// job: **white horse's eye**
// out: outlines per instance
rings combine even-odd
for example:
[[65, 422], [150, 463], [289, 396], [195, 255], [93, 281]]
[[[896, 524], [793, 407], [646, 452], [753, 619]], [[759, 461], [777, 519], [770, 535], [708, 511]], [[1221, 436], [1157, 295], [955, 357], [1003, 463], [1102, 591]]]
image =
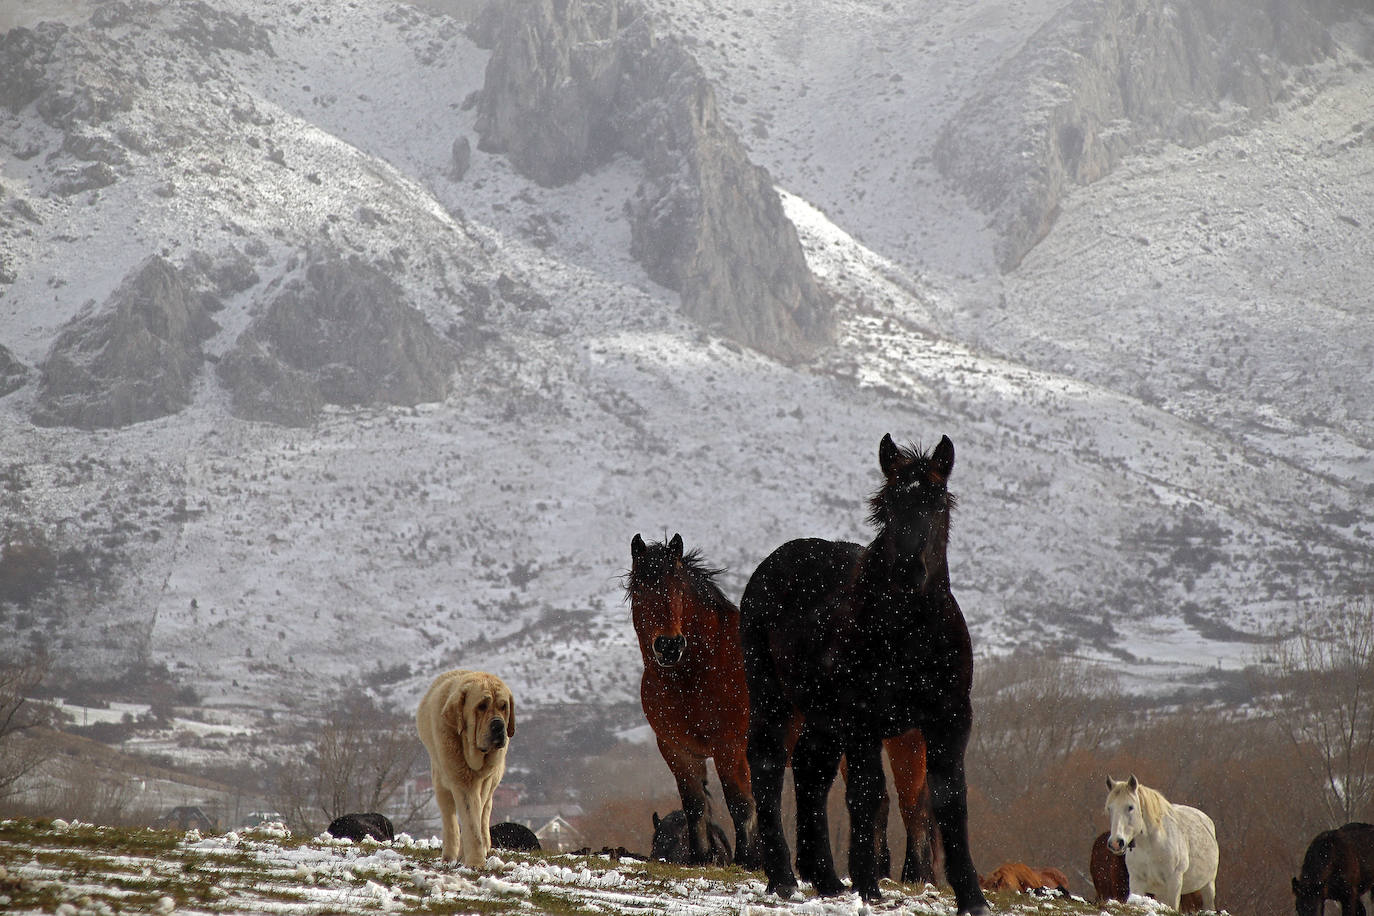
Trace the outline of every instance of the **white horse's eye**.
[[1129, 804], [1126, 808], [1127, 813], [1133, 812], [1134, 810], [1134, 806]]

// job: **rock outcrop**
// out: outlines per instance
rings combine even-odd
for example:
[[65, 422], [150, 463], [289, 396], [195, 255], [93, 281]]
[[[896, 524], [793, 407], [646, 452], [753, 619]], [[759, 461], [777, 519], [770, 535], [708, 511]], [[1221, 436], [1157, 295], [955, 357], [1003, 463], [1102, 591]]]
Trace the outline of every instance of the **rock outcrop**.
[[646, 178], [628, 207], [632, 231], [632, 254], [656, 281], [679, 292], [684, 312], [696, 321], [783, 360], [806, 359], [834, 336], [832, 308], [807, 267], [794, 226], [787, 220], [769, 174], [749, 161], [741, 143], [717, 115], [714, 91], [695, 59], [673, 38], [656, 36], [642, 7], [630, 0], [518, 0], [501, 5], [502, 17], [480, 29], [495, 42], [478, 108], [479, 149], [504, 153], [523, 175], [548, 186], [568, 182], [599, 167], [620, 152], [641, 160]]
[[1335, 47], [1327, 25], [1343, 12], [1340, 0], [1256, 4], [1243, 0], [1076, 0], [1027, 43], [983, 93], [969, 102], [949, 123], [936, 144], [935, 160], [942, 173], [956, 182], [999, 229], [998, 259], [1004, 270], [1012, 269], [1051, 228], [1060, 201], [1070, 186], [1089, 183], [1107, 174], [1124, 155], [1153, 139], [1194, 146], [1265, 114], [1303, 75], [1303, 69], [1333, 54]]
[[0, 344], [0, 397], [6, 396], [24, 385], [28, 378], [29, 373], [27, 368], [4, 346]]
[[218, 376], [232, 392], [234, 413], [242, 418], [303, 426], [313, 421], [326, 403], [347, 406], [370, 404], [413, 405], [446, 397], [449, 378], [457, 366], [454, 347], [434, 331], [396, 283], [377, 268], [354, 257], [318, 252], [312, 254], [301, 272], [280, 287], [262, 315], [246, 329], [217, 367]]
[[154, 255], [129, 274], [100, 309], [78, 314], [59, 335], [41, 367], [41, 382], [32, 420], [38, 425], [79, 427], [83, 429], [114, 428], [175, 413], [190, 403], [193, 384], [203, 361], [202, 342], [217, 330], [203, 297], [172, 263]]

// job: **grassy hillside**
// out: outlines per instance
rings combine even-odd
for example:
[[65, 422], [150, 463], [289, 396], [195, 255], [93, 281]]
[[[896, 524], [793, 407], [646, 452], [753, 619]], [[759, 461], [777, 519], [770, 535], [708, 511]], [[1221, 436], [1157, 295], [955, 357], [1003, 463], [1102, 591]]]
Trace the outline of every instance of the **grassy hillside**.
[[[315, 914], [346, 912], [526, 914], [668, 912], [703, 916], [800, 912], [820, 916], [879, 912], [954, 913], [954, 899], [948, 891], [885, 882], [882, 904], [870, 908], [854, 896], [823, 900], [813, 897], [785, 903], [764, 894], [763, 876], [733, 868], [692, 868], [595, 856], [502, 853], [482, 872], [444, 865], [438, 858], [437, 840], [402, 837], [393, 845], [339, 841], [326, 836], [303, 840], [271, 825], [251, 831], [205, 836], [191, 832], [107, 828], [58, 820], [0, 822], [0, 907], [15, 913], [101, 914], [120, 913], [270, 913]], [[1001, 913], [1072, 914], [1103, 912], [1085, 900], [991, 894], [988, 901]], [[1133, 904], [1111, 904], [1105, 912], [1125, 916], [1149, 911]]]

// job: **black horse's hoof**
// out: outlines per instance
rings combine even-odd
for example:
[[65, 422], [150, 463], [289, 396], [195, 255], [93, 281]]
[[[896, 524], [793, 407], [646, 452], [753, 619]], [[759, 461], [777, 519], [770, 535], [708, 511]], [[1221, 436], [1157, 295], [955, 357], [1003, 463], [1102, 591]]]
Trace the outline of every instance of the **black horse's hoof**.
[[775, 894], [783, 900], [790, 900], [797, 892], [798, 888], [796, 882], [774, 882], [770, 881], [767, 886], [766, 893]]
[[990, 911], [989, 906], [985, 903], [976, 904], [966, 909], [960, 908], [958, 916], [990, 916]]
[[861, 898], [867, 903], [874, 903], [882, 900], [882, 894], [875, 880], [871, 885], [867, 884], [860, 884], [855, 887]]
[[829, 876], [812, 882], [814, 888], [818, 895], [825, 897], [832, 897], [839, 896], [848, 892], [848, 889], [837, 877]]

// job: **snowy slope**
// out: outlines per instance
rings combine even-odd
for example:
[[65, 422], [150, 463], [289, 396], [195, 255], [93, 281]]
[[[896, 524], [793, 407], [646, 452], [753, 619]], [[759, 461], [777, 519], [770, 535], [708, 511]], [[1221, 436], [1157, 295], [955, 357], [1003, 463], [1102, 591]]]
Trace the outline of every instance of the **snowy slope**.
[[[112, 185], [63, 197], [52, 190], [72, 164], [61, 133], [28, 109], [0, 113], [0, 208], [22, 199], [38, 221], [12, 216], [0, 234], [15, 281], [0, 288], [0, 342], [30, 367], [40, 364], [60, 327], [150, 253], [249, 256], [260, 281], [226, 303], [207, 351], [224, 353], [309, 243], [321, 237], [385, 265], [436, 328], [472, 321], [454, 290], [511, 275], [543, 295], [547, 309], [494, 304], [442, 404], [331, 411], [310, 429], [236, 421], [212, 371], [202, 375], [193, 406], [175, 416], [95, 434], [31, 425], [36, 380], [0, 401], [0, 465], [13, 471], [5, 524], [36, 524], [61, 545], [100, 553], [112, 572], [53, 618], [11, 616], [19, 641], [45, 640], [68, 667], [164, 664], [213, 703], [299, 707], [359, 680], [408, 707], [438, 669], [461, 665], [499, 670], [528, 703], [634, 701], [639, 664], [620, 587], [632, 535], [682, 537], [728, 571], [722, 585], [736, 598], [754, 565], [783, 540], [803, 534], [862, 540], [879, 439], [956, 442], [953, 580], [982, 652], [1039, 644], [1114, 660], [1156, 684], [1249, 660], [1254, 636], [1306, 602], [1369, 592], [1371, 568], [1370, 221], [1374, 151], [1367, 120], [1374, 70], [1343, 70], [1248, 133], [1189, 150], [1162, 147], [1072, 195], [1053, 231], [1013, 274], [997, 274], [984, 219], [940, 180], [927, 159], [936, 131], [1062, 3], [672, 5], [663, 9], [715, 76], [721, 106], [780, 184], [816, 274], [837, 298], [841, 339], [812, 366], [787, 368], [690, 325], [629, 255], [624, 205], [640, 175], [630, 159], [556, 190], [534, 186], [476, 147], [469, 95], [480, 88], [486, 57], [451, 19], [398, 3], [288, 4], [221, 0], [207, 6], [260, 26], [271, 50], [195, 46], [175, 7], [94, 30], [73, 12], [71, 80], [135, 86], [130, 106], [87, 132], [140, 141]], [[472, 168], [455, 181], [449, 151], [465, 135], [473, 141]]]

